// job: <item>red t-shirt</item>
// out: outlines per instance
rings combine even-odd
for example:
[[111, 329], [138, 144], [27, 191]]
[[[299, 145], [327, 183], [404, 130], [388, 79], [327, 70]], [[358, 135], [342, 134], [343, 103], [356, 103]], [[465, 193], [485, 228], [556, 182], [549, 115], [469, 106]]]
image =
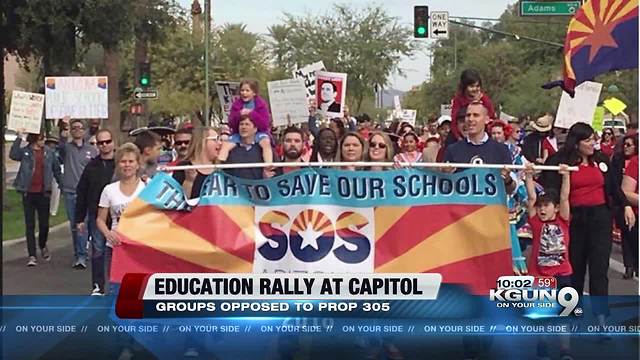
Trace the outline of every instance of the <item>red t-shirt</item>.
[[546, 136], [542, 142], [542, 147], [543, 149], [548, 151], [548, 156], [554, 155], [557, 151], [557, 143], [556, 139], [552, 140]]
[[558, 214], [554, 220], [543, 222], [537, 215], [528, 219], [533, 233], [532, 251], [529, 263], [529, 274], [536, 276], [557, 276], [572, 275], [572, 270], [569, 257], [569, 244], [570, 240], [569, 229], [569, 221], [562, 219]]
[[571, 206], [596, 206], [606, 204], [605, 191], [605, 183], [604, 176], [597, 164], [593, 163], [588, 165], [579, 164], [579, 170], [571, 173], [570, 177], [571, 183], [571, 189], [569, 199]]
[[602, 142], [600, 145], [600, 149], [603, 154], [607, 155], [610, 160], [614, 152], [615, 147], [615, 143], [614, 142], [608, 143]]
[[[635, 193], [637, 194], [639, 193], [638, 180], [639, 170], [638, 155], [634, 155], [630, 160], [625, 169], [625, 175], [630, 177], [636, 180], [636, 186]], [[634, 211], [637, 215], [638, 213], [638, 208], [636, 203], [635, 205], [637, 206], [633, 206]]]
[[44, 149], [40, 149], [38, 150], [33, 150], [33, 154], [35, 163], [30, 186], [28, 190], [29, 193], [39, 193], [43, 192], [44, 186]]

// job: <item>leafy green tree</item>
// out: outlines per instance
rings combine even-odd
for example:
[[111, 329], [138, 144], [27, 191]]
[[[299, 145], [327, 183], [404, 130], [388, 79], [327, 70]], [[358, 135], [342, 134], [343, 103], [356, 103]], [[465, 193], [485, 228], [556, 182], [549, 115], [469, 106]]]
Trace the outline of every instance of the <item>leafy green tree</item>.
[[270, 33], [272, 41], [267, 44], [272, 54], [276, 55], [279, 68], [289, 70], [322, 60], [329, 71], [343, 72], [348, 74], [347, 93], [355, 106], [355, 111], [359, 112], [365, 98], [373, 96], [374, 88], [386, 85], [389, 74], [396, 72], [403, 76], [403, 71], [397, 66], [403, 56], [413, 56], [419, 45], [411, 39], [411, 30], [400, 24], [398, 19], [389, 15], [379, 6], [370, 6], [363, 9], [358, 9], [343, 5], [334, 5], [332, 10], [323, 15], [309, 14], [301, 17], [286, 13], [284, 24], [276, 28], [272, 27]]

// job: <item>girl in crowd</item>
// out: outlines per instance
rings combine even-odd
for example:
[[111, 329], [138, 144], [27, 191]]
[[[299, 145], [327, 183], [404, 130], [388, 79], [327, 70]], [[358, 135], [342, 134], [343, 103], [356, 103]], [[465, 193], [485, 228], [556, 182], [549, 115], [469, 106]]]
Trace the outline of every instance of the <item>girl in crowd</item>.
[[[571, 208], [570, 243], [570, 260], [573, 271], [572, 286], [579, 294], [583, 294], [587, 265], [589, 269], [589, 292], [592, 297], [593, 311], [602, 326], [608, 313], [608, 306], [606, 298], [608, 294], [608, 270], [612, 239], [612, 219], [610, 198], [624, 205], [624, 224], [628, 229], [636, 223], [634, 213], [619, 185], [615, 183], [615, 176], [611, 170], [607, 157], [594, 149], [595, 137], [593, 129], [586, 123], [576, 123], [570, 129], [564, 146], [554, 155], [547, 160], [546, 165], [566, 164], [570, 166], [578, 166], [580, 170], [570, 173], [571, 187], [569, 200]], [[559, 192], [561, 180], [557, 172], [544, 171], [541, 177], [542, 186]]]
[[409, 164], [420, 162], [422, 161], [422, 153], [418, 151], [417, 147], [418, 141], [418, 136], [413, 132], [406, 132], [402, 137], [402, 146], [403, 152], [395, 155], [394, 160], [396, 168], [400, 168], [404, 164], [408, 163]]
[[614, 152], [616, 144], [616, 140], [612, 128], [605, 128], [603, 131], [601, 140], [600, 144], [600, 148], [601, 152], [611, 158]]
[[229, 142], [225, 142], [222, 146], [219, 152], [218, 158], [220, 162], [225, 162], [231, 150], [240, 143], [239, 128], [240, 119], [242, 115], [248, 115], [256, 126], [258, 130], [255, 136], [255, 142], [261, 146], [263, 159], [265, 163], [273, 162], [273, 151], [271, 146], [270, 127], [270, 115], [268, 106], [265, 100], [258, 95], [259, 90], [257, 81], [244, 79], [240, 83], [240, 96], [232, 105], [229, 117], [229, 125], [233, 133], [229, 138]]
[[39, 226], [38, 243], [42, 257], [45, 261], [49, 261], [51, 257], [47, 244], [49, 229], [49, 215], [52, 183], [54, 176], [58, 184], [62, 184], [62, 176], [59, 162], [54, 150], [45, 145], [45, 134], [27, 134], [27, 147], [21, 148], [23, 129], [17, 132], [17, 137], [10, 150], [9, 158], [21, 163], [14, 182], [14, 188], [21, 194], [24, 213], [25, 227], [29, 260], [27, 266], [37, 266], [35, 230], [36, 214], [37, 213]]
[[[120, 180], [106, 186], [103, 190], [100, 198], [97, 219], [97, 225], [98, 229], [104, 235], [107, 242], [107, 247], [105, 253], [106, 279], [108, 283], [110, 276], [112, 253], [113, 247], [121, 244], [121, 240], [116, 232], [119, 221], [123, 213], [130, 202], [134, 200], [143, 189], [145, 184], [138, 175], [138, 171], [140, 167], [140, 162], [141, 154], [137, 146], [132, 143], [125, 143], [116, 151], [115, 155], [116, 175]], [[107, 220], [109, 216], [111, 220], [111, 228], [107, 224]], [[108, 284], [105, 288], [109, 289]]]
[[[179, 163], [178, 166], [187, 165], [209, 165], [215, 163], [218, 155], [218, 151], [221, 145], [217, 132], [212, 127], [200, 127], [193, 130], [193, 136], [188, 149], [185, 160]], [[202, 186], [207, 176], [213, 172], [214, 168], [203, 168], [191, 170], [179, 170], [173, 172], [173, 178], [182, 185], [185, 195], [191, 199], [199, 197]]]
[[[393, 145], [389, 137], [386, 133], [379, 131], [375, 131], [370, 133], [368, 145], [368, 161], [375, 162], [392, 162], [394, 154], [393, 149]], [[379, 166], [371, 166], [369, 169], [373, 171], [382, 171], [387, 169], [387, 167]]]
[[331, 162], [336, 161], [337, 155], [337, 148], [338, 140], [335, 132], [329, 128], [324, 128], [319, 131], [314, 139], [314, 143], [311, 157], [310, 162]]
[[[634, 263], [637, 272], [638, 254], [637, 236], [634, 244], [631, 240], [632, 234], [624, 227], [624, 203], [613, 202], [613, 207], [614, 219], [621, 238], [622, 246], [623, 260], [625, 267], [624, 279], [630, 279], [633, 277]], [[611, 162], [611, 171], [615, 179], [615, 184], [622, 187], [623, 178], [625, 171], [633, 157], [638, 155], [638, 138], [637, 133], [626, 135], [623, 139], [623, 146], [618, 149], [613, 155]], [[611, 129], [607, 129], [611, 134], [613, 136]]]
[[[339, 151], [338, 161], [343, 162], [355, 162], [364, 161], [365, 147], [365, 143], [363, 139], [358, 132], [347, 132], [339, 142], [339, 146], [340, 152]], [[357, 170], [357, 166], [350, 165], [348, 166], [343, 166], [342, 169], [347, 170]]]
[[[494, 120], [496, 117], [494, 107], [490, 99], [482, 90], [482, 81], [479, 73], [475, 70], [471, 69], [467, 69], [462, 72], [457, 92], [453, 99], [451, 115], [458, 114], [459, 109], [466, 106], [475, 101], [481, 101], [487, 109], [489, 118]], [[457, 125], [458, 120], [457, 115], [453, 120], [452, 128], [451, 130], [456, 139], [462, 138], [462, 136]]]

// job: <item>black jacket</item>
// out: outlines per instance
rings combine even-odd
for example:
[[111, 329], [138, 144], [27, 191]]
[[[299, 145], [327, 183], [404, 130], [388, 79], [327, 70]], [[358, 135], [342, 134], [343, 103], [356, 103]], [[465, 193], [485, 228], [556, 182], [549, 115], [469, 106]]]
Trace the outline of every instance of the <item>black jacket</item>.
[[[616, 205], [621, 205], [623, 209], [625, 206], [630, 205], [620, 186], [620, 182], [617, 182], [618, 176], [617, 172], [609, 162], [607, 156], [598, 151], [593, 156], [593, 161], [596, 163], [602, 163], [606, 164], [607, 170], [604, 174], [605, 186], [605, 197], [607, 205], [611, 210], [615, 210]], [[543, 171], [539, 180], [542, 186], [546, 189], [555, 189], [559, 194], [562, 180], [557, 171]], [[567, 163], [563, 159], [564, 155], [562, 153], [558, 152], [548, 158], [544, 165], [549, 165], [556, 166], [562, 163]], [[571, 166], [576, 164], [566, 164]]]
[[108, 160], [104, 160], [99, 155], [90, 161], [84, 169], [76, 189], [76, 199], [75, 216], [76, 222], [83, 222], [87, 214], [94, 218], [97, 216], [98, 206], [101, 194], [105, 186], [112, 182], [115, 163], [113, 159]]

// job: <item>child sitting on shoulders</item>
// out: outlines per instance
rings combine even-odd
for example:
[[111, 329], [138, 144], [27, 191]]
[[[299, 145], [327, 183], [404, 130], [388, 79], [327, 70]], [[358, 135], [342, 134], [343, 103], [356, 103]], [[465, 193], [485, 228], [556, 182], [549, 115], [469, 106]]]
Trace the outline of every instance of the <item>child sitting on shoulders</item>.
[[240, 81], [239, 98], [234, 101], [230, 110], [229, 121], [229, 126], [233, 134], [229, 138], [228, 142], [223, 143], [217, 158], [219, 162], [223, 162], [227, 160], [230, 151], [241, 142], [238, 129], [241, 115], [248, 115], [256, 126], [258, 131], [255, 136], [255, 143], [257, 143], [262, 147], [263, 160], [266, 164], [273, 162], [273, 151], [271, 146], [269, 109], [266, 101], [258, 95], [258, 83], [254, 80], [245, 80]]

